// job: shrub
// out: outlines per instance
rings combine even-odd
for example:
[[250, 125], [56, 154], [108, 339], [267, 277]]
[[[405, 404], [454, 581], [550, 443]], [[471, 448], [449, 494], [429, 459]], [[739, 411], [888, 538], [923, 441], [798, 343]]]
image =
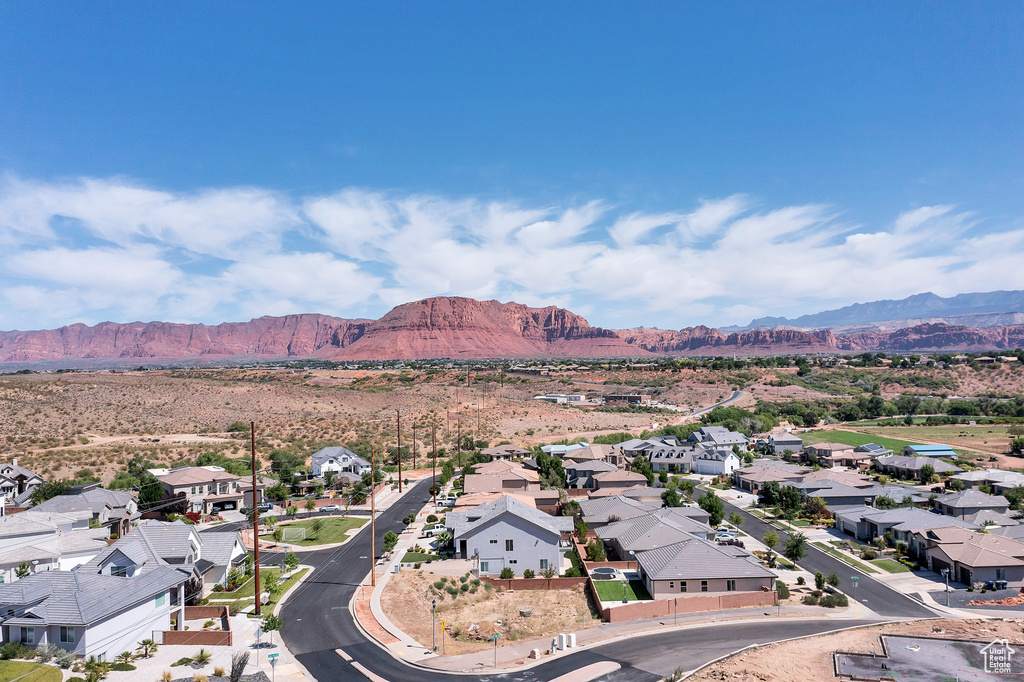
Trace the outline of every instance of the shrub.
[[220, 592], [224, 590], [223, 586], [222, 585], [218, 583], [217, 585], [216, 583], [212, 589], [215, 592]]
[[824, 574], [820, 571], [815, 573], [814, 578], [816, 590], [820, 591], [824, 589], [825, 583], [825, 578]]
[[566, 577], [582, 577], [581, 572], [576, 567], [572, 567], [567, 569], [564, 575]]
[[446, 589], [445, 591], [453, 597], [457, 596], [458, 592], [458, 589], [451, 585], [449, 585]]
[[208, 677], [204, 675], [199, 674], [195, 674], [193, 680], [194, 678], [194, 682], [209, 682]]
[[811, 594], [803, 596], [803, 603], [806, 605], [818, 605], [818, 597]]
[[111, 665], [110, 669], [113, 671], [132, 671], [136, 670], [136, 666], [129, 663], [122, 662], [118, 662]]
[[183, 657], [171, 664], [171, 667], [175, 667], [188, 665], [192, 663], [192, 659], [189, 657]]
[[475, 578], [471, 581], [474, 586], [479, 586], [481, 585], [481, 581], [479, 578]]
[[198, 664], [205, 665], [209, 663], [212, 657], [211, 653], [201, 648], [196, 654], [192, 660]]
[[523, 573], [523, 577], [528, 579], [530, 578], [534, 578], [535, 574], [533, 570], [531, 569], [525, 569]]
[[41, 663], [47, 663], [55, 657], [59, 650], [57, 646], [51, 643], [39, 643], [35, 650], [35, 654]]
[[31, 659], [35, 657], [35, 651], [19, 642], [9, 642], [0, 646], [0, 660], [7, 660], [16, 658], [21, 659]]
[[789, 589], [785, 582], [781, 580], [776, 580], [776, 589], [778, 592], [780, 599], [788, 599], [790, 595]]
[[438, 518], [435, 514], [431, 514], [426, 517], [426, 522], [429, 523], [434, 523], [438, 522]]
[[420, 563], [422, 562], [415, 562], [413, 567], [415, 568], [413, 569], [420, 569], [422, 564]]
[[830, 594], [825, 596], [820, 599], [819, 604], [826, 608], [845, 607], [849, 605], [846, 595], [839, 593], [835, 594]]
[[485, 591], [490, 591], [493, 589], [493, 585], [490, 583], [484, 583], [484, 587]]
[[459, 577], [459, 579], [461, 583], [466, 583], [468, 580], [468, 576], [466, 575], [464, 575]]
[[443, 580], [438, 580], [433, 583], [433, 587], [438, 590], [442, 590], [443, 589], [445, 585], [445, 581]]
[[55, 661], [58, 667], [65, 669], [70, 668], [75, 660], [75, 656], [73, 652], [65, 650], [61, 650], [57, 653]]
[[798, 585], [802, 586], [806, 584], [806, 580], [803, 576], [799, 576], [797, 579], [797, 585]]
[[513, 569], [510, 567], [504, 567], [500, 574], [500, 579], [513, 579], [515, 576]]
[[861, 558], [865, 560], [872, 560], [877, 559], [879, 555], [877, 551], [873, 550], [864, 550], [861, 554]]
[[216, 666], [214, 669], [214, 676], [221, 677], [227, 676], [226, 675], [225, 667], [224, 669], [222, 666]]
[[470, 585], [466, 584], [462, 584], [460, 588], [459, 588], [461, 592], [466, 592], [470, 589]]

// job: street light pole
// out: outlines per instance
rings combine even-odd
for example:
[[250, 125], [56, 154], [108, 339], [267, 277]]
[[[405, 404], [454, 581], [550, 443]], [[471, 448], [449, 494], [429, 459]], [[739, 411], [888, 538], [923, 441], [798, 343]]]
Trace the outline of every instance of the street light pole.
[[436, 637], [436, 598], [432, 602], [432, 651], [437, 652]]
[[371, 442], [371, 557], [371, 584], [374, 588], [376, 584], [375, 563], [375, 488], [376, 484], [375, 477], [375, 456], [373, 444]]
[[398, 492], [402, 494], [402, 460], [401, 437], [400, 415], [400, 411], [396, 409], [397, 421], [397, 430], [398, 452]]
[[253, 516], [254, 562], [254, 571], [255, 605], [254, 612], [256, 616], [261, 616], [259, 545], [259, 513], [257, 501], [257, 475], [255, 430], [254, 421], [251, 421], [251, 465], [253, 473], [252, 478], [252, 501], [251, 512]]
[[942, 573], [945, 579], [945, 596], [946, 606], [949, 607], [949, 568], [942, 569]]

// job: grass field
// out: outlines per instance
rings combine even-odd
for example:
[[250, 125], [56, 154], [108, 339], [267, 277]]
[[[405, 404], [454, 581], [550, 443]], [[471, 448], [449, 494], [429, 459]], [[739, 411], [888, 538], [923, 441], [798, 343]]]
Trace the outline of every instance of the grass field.
[[0, 662], [0, 682], [11, 682], [16, 679], [20, 682], [60, 682], [63, 677], [61, 671], [54, 667], [28, 661], [21, 661], [5, 660]]
[[[211, 604], [223, 603], [229, 605], [234, 602], [243, 607], [254, 602], [254, 579], [250, 579], [234, 592], [211, 593]], [[309, 569], [301, 569], [285, 581], [280, 591], [270, 599], [272, 605], [281, 599]], [[279, 575], [278, 569], [261, 568], [261, 585], [266, 575]], [[228, 602], [213, 601], [213, 600], [232, 600]]]
[[873, 431], [888, 433], [902, 437], [915, 437], [934, 442], [945, 442], [952, 445], [957, 438], [983, 439], [988, 438], [1009, 438], [1008, 424], [996, 424], [986, 425], [982, 424], [974, 426], [966, 425], [955, 425], [879, 427], [864, 427]]
[[891, 450], [898, 454], [905, 446], [919, 444], [917, 441], [903, 440], [872, 434], [866, 434], [840, 430], [819, 430], [799, 434], [805, 444], [814, 444], [822, 442], [832, 442], [858, 446], [870, 443], [875, 443]]
[[884, 558], [876, 560], [870, 562], [871, 565], [879, 567], [890, 573], [899, 573], [910, 572], [909, 568], [903, 564], [893, 559]]
[[[615, 580], [608, 580], [606, 581], [593, 581], [600, 599], [605, 602], [621, 602], [623, 598], [624, 587], [622, 582]], [[650, 600], [651, 598], [642, 581], [636, 580], [631, 580], [625, 588], [626, 596], [627, 600]]]
[[439, 556], [416, 552], [411, 551], [406, 553], [402, 559], [402, 563], [406, 563], [425, 562], [438, 560]]
[[874, 574], [879, 572], [879, 571], [851, 557], [847, 554], [836, 549], [823, 542], [814, 542], [813, 545], [818, 548], [843, 561], [869, 574]]
[[[321, 517], [280, 525], [280, 527], [306, 527], [306, 538], [302, 540], [295, 540], [287, 541], [291, 544], [302, 546], [309, 546], [342, 542], [348, 537], [347, 532], [354, 528], [359, 528], [366, 524], [369, 519], [345, 517], [328, 518]], [[313, 524], [320, 520], [323, 526], [318, 535], [313, 533]], [[270, 533], [260, 535], [264, 538], [270, 538]]]

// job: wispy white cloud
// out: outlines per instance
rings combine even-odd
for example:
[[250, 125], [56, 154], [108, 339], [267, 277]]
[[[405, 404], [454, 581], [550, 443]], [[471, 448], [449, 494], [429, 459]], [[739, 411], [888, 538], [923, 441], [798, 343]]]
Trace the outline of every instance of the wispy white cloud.
[[458, 295], [564, 306], [591, 315], [595, 323], [673, 327], [700, 323], [729, 324], [764, 314], [797, 314], [857, 301], [901, 297], [929, 289], [943, 295], [1000, 288], [1024, 288], [1024, 226], [993, 226], [954, 206], [922, 206], [893, 217], [889, 224], [873, 226], [845, 223], [840, 208], [813, 204], [771, 207], [742, 194], [706, 200], [668, 212], [623, 211], [603, 200], [556, 206], [346, 189], [330, 195], [291, 197], [261, 188], [219, 188], [183, 193], [150, 188], [128, 180], [87, 178], [65, 183], [45, 183], [8, 177], [0, 183], [0, 328], [36, 328], [80, 321], [147, 319], [214, 322], [260, 315], [318, 311], [334, 315], [381, 314], [393, 305], [433, 295]]

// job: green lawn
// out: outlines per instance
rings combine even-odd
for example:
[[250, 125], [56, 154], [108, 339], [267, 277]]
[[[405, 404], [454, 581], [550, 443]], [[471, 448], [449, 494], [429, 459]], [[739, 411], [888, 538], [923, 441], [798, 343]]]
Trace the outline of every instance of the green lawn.
[[858, 446], [870, 443], [875, 443], [898, 453], [907, 445], [920, 444], [914, 441], [899, 440], [878, 435], [858, 433], [840, 430], [818, 430], [799, 434], [805, 445], [814, 444], [822, 442], [832, 442]]
[[910, 572], [909, 568], [903, 564], [895, 560], [887, 558], [879, 559], [869, 562], [873, 565], [881, 568], [890, 573], [897, 573]]
[[576, 552], [575, 551], [571, 551], [566, 554], [570, 560], [572, 567], [578, 570], [580, 576], [585, 576], [582, 565]]
[[[604, 581], [593, 581], [598, 594], [600, 598], [603, 602], [621, 602], [623, 598], [624, 587], [622, 582], [618, 580], [608, 580]], [[650, 600], [651, 598], [642, 581], [636, 580], [631, 580], [625, 590], [627, 600]]]
[[808, 521], [802, 519], [796, 518], [798, 519], [794, 519], [789, 523], [794, 526], [801, 527], [805, 527], [811, 525]]
[[402, 563], [406, 563], [425, 562], [438, 560], [439, 556], [418, 552], [408, 551], [402, 559]]
[[[250, 579], [234, 592], [211, 593], [211, 604], [217, 604], [222, 603], [230, 606], [233, 603], [241, 607], [252, 604], [254, 600], [254, 579]], [[301, 569], [283, 583], [282, 590], [272, 597], [270, 603], [274, 604], [282, 598], [298, 581], [309, 569]], [[260, 568], [261, 583], [267, 575], [279, 575], [278, 569]], [[213, 600], [231, 600], [227, 602], [219, 602]]]
[[879, 572], [879, 571], [853, 558], [847, 554], [836, 549], [823, 542], [813, 542], [812, 544], [816, 547], [845, 562], [869, 574], [874, 574]]
[[[347, 532], [354, 528], [360, 528], [369, 521], [365, 518], [337, 517], [321, 517], [283, 524], [279, 524], [281, 528], [290, 527], [306, 527], [306, 540], [287, 540], [287, 543], [302, 546], [309, 546], [342, 542], [348, 537]], [[318, 535], [314, 535], [312, 525], [319, 520], [323, 526]], [[267, 539], [271, 538], [271, 533], [262, 533], [261, 538]]]
[[11, 682], [16, 679], [20, 682], [60, 682], [63, 677], [61, 671], [54, 667], [28, 661], [2, 660], [0, 664], [0, 682]]

